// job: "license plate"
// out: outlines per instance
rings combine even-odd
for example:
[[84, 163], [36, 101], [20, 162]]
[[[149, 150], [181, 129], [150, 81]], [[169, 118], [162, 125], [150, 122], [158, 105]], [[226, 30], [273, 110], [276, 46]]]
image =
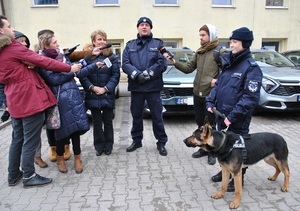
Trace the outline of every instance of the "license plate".
[[193, 105], [193, 98], [191, 97], [187, 97], [189, 98], [177, 98], [176, 100], [176, 104], [179, 105]]
[[300, 94], [297, 98], [298, 103], [300, 100]]

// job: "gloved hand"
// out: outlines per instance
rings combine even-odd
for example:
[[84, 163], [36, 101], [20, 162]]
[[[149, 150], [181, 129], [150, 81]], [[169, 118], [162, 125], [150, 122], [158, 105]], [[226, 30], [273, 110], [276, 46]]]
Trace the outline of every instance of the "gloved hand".
[[3, 115], [1, 117], [1, 121], [4, 122], [8, 120], [10, 116], [10, 114], [7, 110], [5, 111], [4, 111]]
[[138, 74], [137, 79], [140, 84], [142, 84], [150, 80], [150, 76], [147, 70], [144, 70], [142, 73]]

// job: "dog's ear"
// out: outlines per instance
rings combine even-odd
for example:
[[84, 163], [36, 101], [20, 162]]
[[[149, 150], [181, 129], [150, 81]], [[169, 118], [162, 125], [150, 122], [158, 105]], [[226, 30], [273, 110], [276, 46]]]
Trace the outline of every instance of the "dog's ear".
[[202, 137], [201, 139], [205, 141], [206, 141], [210, 138], [211, 134], [211, 125], [210, 127], [209, 123], [207, 123], [203, 126], [202, 127], [201, 135]]
[[209, 124], [208, 116], [205, 116], [204, 121], [204, 125], [207, 124]]

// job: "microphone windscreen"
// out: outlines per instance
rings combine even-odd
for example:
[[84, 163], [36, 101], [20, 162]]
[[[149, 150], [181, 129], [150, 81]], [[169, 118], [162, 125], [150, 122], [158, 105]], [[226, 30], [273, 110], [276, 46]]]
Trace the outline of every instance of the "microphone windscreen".
[[158, 50], [159, 50], [161, 54], [163, 54], [167, 52], [165, 48], [166, 47], [161, 46], [163, 47], [159, 47]]

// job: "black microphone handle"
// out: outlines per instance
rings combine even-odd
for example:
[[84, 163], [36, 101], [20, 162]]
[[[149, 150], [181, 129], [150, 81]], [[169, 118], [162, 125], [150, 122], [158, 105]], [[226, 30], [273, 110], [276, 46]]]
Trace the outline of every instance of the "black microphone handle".
[[107, 44], [99, 48], [99, 50], [103, 50], [107, 48], [109, 48], [113, 45], [110, 43]]

